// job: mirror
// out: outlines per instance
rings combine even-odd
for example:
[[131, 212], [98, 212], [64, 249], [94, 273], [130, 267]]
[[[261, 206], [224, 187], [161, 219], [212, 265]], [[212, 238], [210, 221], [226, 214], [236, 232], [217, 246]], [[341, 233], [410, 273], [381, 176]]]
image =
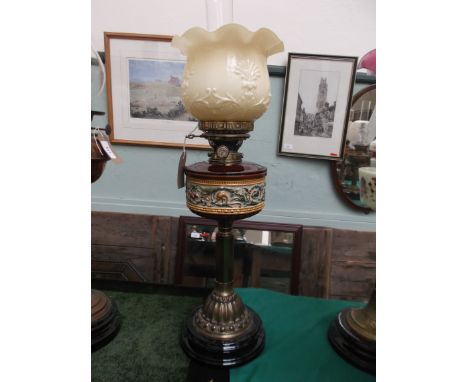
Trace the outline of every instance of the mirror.
[[375, 143], [376, 133], [376, 84], [364, 88], [353, 96], [350, 112], [343, 159], [339, 161], [335, 161], [331, 163], [331, 172], [335, 187], [339, 195], [349, 207], [368, 213], [372, 210], [362, 202], [360, 195], [362, 187], [365, 191], [366, 184], [361, 184], [359, 169], [365, 167], [376, 167], [376, 147]]
[[[256, 287], [269, 289], [290, 294], [298, 294], [298, 288], [300, 253], [300, 246], [302, 234], [302, 225], [253, 222], [240, 220], [234, 223], [234, 287]], [[217, 231], [217, 223], [213, 220], [194, 217], [179, 217], [179, 224], [178, 253], [177, 251], [175, 282], [183, 285], [214, 288], [215, 266], [215, 243]]]

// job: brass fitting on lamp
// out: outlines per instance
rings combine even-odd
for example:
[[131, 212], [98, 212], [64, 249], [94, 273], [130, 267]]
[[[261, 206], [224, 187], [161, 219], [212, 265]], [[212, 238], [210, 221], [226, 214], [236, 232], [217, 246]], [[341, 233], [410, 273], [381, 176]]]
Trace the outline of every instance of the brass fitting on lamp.
[[347, 308], [338, 313], [335, 320], [331, 323], [328, 333], [328, 338], [331, 344], [338, 354], [354, 365], [371, 374], [375, 374], [376, 366], [376, 291], [374, 287], [372, 295], [367, 305], [362, 308]]
[[347, 311], [345, 317], [346, 321], [353, 331], [357, 334], [364, 339], [368, 341], [376, 341], [376, 299], [375, 297], [376, 293], [375, 289], [367, 305], [363, 308], [353, 308]]

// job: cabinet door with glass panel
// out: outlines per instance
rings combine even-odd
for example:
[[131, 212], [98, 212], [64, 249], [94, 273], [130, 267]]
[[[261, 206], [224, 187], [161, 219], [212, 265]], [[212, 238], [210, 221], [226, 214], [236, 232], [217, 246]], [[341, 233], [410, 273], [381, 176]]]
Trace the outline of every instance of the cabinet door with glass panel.
[[[302, 225], [239, 221], [234, 224], [234, 287], [261, 287], [285, 293], [297, 294], [300, 262], [300, 246], [302, 234]], [[179, 222], [179, 232], [175, 279], [177, 284], [201, 287], [213, 287], [215, 274], [215, 258], [217, 229], [216, 222], [212, 220], [193, 217], [180, 217]]]

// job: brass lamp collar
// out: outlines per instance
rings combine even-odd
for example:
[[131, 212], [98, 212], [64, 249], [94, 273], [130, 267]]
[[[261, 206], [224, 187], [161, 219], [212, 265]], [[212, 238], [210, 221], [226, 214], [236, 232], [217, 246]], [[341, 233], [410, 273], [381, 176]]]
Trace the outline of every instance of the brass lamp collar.
[[253, 121], [199, 121], [198, 126], [201, 131], [203, 131], [202, 137], [206, 138], [213, 149], [213, 152], [209, 154], [209, 162], [213, 164], [228, 165], [226, 166], [242, 163], [243, 154], [238, 152], [238, 151], [244, 140], [248, 139], [250, 136], [248, 132], [252, 131], [254, 127]]

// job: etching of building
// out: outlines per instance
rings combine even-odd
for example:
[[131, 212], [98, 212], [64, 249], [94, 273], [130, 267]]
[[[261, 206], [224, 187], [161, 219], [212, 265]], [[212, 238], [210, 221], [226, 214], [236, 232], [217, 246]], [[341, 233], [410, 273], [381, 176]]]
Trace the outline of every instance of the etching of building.
[[327, 98], [328, 87], [327, 80], [326, 78], [322, 77], [320, 81], [318, 92], [318, 94], [316, 104], [317, 111], [320, 111], [325, 105]]
[[302, 102], [303, 104], [302, 98], [300, 94], [298, 94], [297, 108], [296, 111], [296, 122], [300, 122], [301, 121], [302, 111]]
[[302, 98], [300, 94], [298, 94], [297, 108], [296, 111], [295, 128], [295, 132], [296, 134], [299, 130], [301, 123], [302, 125], [303, 120], [302, 103], [303, 103]]

